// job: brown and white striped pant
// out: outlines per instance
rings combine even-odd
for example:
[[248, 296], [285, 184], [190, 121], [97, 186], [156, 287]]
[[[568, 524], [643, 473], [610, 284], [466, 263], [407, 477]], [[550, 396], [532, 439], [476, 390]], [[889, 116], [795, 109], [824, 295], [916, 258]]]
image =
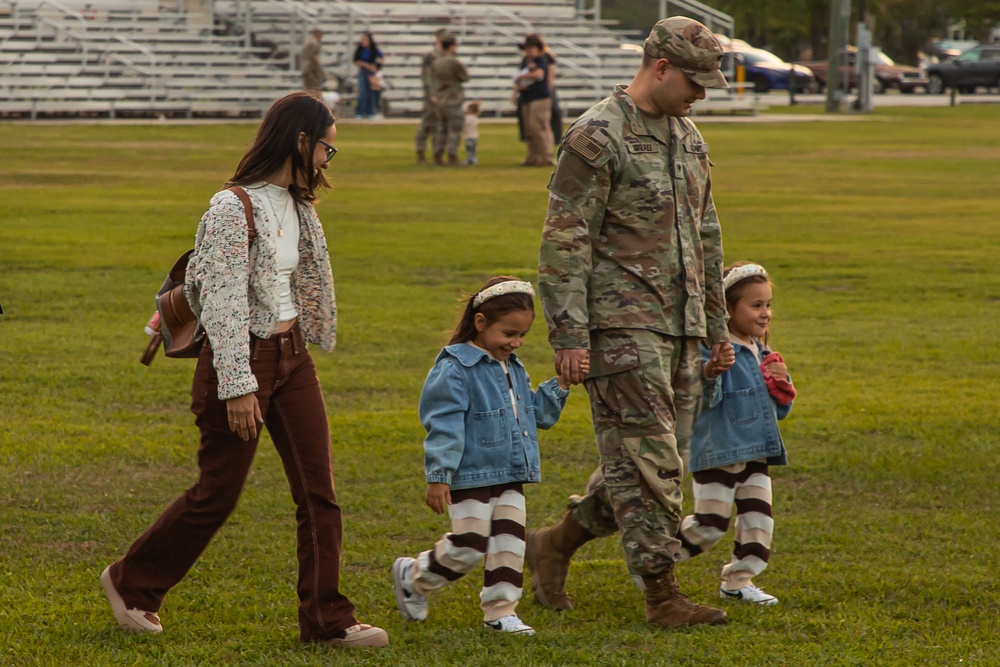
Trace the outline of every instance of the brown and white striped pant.
[[432, 550], [422, 552], [410, 574], [415, 592], [425, 595], [457, 580], [469, 572], [485, 557], [483, 586], [480, 596], [485, 621], [494, 621], [514, 612], [522, 593], [525, 544], [525, 501], [521, 482], [470, 489], [451, 490], [452, 503], [448, 509], [453, 529], [438, 540]]
[[750, 585], [752, 578], [767, 568], [773, 532], [772, 499], [771, 482], [766, 462], [758, 460], [693, 473], [694, 514], [686, 517], [681, 521], [677, 536], [681, 543], [681, 560], [687, 560], [707, 550], [722, 538], [728, 528], [734, 502], [737, 512], [732, 560], [722, 569], [722, 586], [731, 591]]

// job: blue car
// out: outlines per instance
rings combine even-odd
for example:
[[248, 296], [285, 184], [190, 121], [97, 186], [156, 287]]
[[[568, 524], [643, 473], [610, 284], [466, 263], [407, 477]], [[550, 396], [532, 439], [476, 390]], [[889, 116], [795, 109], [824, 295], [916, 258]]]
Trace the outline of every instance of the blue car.
[[785, 62], [767, 50], [752, 48], [734, 48], [730, 53], [735, 67], [745, 67], [745, 80], [753, 84], [755, 92], [765, 93], [771, 90], [789, 90], [790, 73], [794, 72], [795, 92], [813, 92], [819, 89], [813, 71], [806, 67]]

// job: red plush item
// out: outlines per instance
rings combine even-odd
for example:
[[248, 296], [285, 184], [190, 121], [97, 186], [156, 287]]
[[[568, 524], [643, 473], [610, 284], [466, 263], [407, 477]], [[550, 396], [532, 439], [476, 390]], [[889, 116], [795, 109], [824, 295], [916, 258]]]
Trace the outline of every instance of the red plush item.
[[786, 378], [779, 378], [773, 377], [768, 369], [769, 365], [776, 362], [784, 364], [784, 360], [778, 352], [771, 352], [762, 360], [760, 365], [763, 376], [770, 395], [778, 405], [784, 406], [790, 404], [796, 396], [796, 391], [790, 380]]

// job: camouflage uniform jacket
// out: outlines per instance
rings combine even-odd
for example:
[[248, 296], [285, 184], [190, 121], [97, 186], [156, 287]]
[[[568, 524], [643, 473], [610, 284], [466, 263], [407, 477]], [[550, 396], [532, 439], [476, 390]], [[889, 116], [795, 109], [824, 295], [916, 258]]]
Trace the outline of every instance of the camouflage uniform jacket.
[[642, 113], [620, 85], [611, 96], [591, 108], [572, 125], [561, 143], [560, 160], [549, 183], [550, 199], [543, 234], [539, 272], [540, 295], [553, 349], [589, 348], [589, 333], [594, 330], [629, 328], [647, 329], [670, 335], [707, 338], [709, 345], [728, 340], [722, 275], [723, 259], [720, 225], [711, 193], [710, 163], [705, 143], [693, 122], [683, 117], [655, 119]]
[[303, 87], [309, 90], [317, 90], [322, 89], [326, 79], [325, 73], [320, 61], [321, 49], [321, 43], [314, 37], [310, 36], [304, 43], [300, 54], [301, 58]]
[[432, 67], [434, 62], [442, 53], [439, 49], [435, 48], [423, 55], [421, 62], [421, 74], [422, 92], [424, 101], [428, 101], [433, 93], [434, 85], [432, 71]]
[[470, 80], [465, 66], [452, 54], [444, 53], [433, 62], [431, 69], [434, 86], [433, 90], [439, 106], [449, 106], [460, 105], [464, 99], [463, 83]]

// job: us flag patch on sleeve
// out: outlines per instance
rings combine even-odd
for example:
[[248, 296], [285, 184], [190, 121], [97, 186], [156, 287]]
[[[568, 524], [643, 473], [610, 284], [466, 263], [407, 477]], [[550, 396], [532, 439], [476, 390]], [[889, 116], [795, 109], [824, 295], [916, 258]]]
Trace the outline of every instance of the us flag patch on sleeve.
[[586, 160], [592, 162], [598, 158], [602, 152], [602, 145], [589, 136], [579, 133], [569, 139], [568, 146]]

